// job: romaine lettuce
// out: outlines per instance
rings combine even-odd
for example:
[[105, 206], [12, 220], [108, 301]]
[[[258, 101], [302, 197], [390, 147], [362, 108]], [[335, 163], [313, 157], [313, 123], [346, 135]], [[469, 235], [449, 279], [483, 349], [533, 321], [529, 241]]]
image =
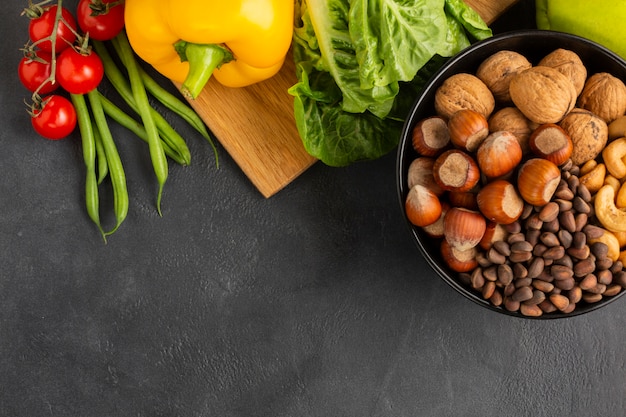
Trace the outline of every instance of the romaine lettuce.
[[[482, 39], [491, 36], [491, 31], [478, 15], [461, 0], [297, 0], [293, 50], [296, 63], [298, 83], [288, 90], [295, 98], [294, 112], [299, 133], [308, 152], [330, 166], [345, 166], [357, 161], [377, 158], [392, 150], [398, 142], [403, 121], [424, 80], [438, 68], [442, 57], [449, 57], [469, 45], [468, 33], [473, 39]], [[418, 75], [420, 70], [427, 73]]]

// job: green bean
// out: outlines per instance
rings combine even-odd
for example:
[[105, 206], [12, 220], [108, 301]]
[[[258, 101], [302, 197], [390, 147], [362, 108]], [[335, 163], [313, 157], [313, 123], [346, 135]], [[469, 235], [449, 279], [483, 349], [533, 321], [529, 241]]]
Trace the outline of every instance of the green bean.
[[[147, 134], [143, 126], [137, 121], [126, 113], [103, 95], [99, 93], [104, 112], [119, 124], [132, 132], [141, 139], [146, 142], [148, 141]], [[167, 156], [168, 156], [181, 165], [186, 165], [188, 162], [169, 146], [167, 142], [163, 141], [162, 145]]]
[[120, 57], [126, 66], [133, 96], [148, 136], [148, 144], [154, 172], [158, 182], [159, 187], [156, 204], [159, 215], [162, 215], [161, 208], [161, 202], [164, 185], [168, 176], [168, 163], [163, 149], [154, 118], [152, 117], [151, 108], [147, 94], [137, 68], [137, 63], [134, 58], [132, 49], [126, 37], [120, 34], [113, 39], [113, 43], [116, 44], [120, 51]]
[[[118, 68], [105, 45], [101, 42], [97, 41], [92, 41], [94, 48], [101, 59], [105, 69], [105, 75], [122, 98], [132, 109], [137, 110], [138, 108], [131, 88], [126, 78], [119, 68]], [[159, 113], [154, 108], [150, 107], [150, 112], [156, 124], [159, 131], [162, 135], [163, 141], [169, 145], [174, 151], [178, 153], [185, 162], [184, 165], [189, 165], [191, 160], [191, 155], [188, 147], [183, 138], [178, 134], [170, 134], [173, 129], [167, 120]]]
[[140, 75], [147, 91], [166, 107], [178, 115], [203, 136], [209, 143], [213, 149], [216, 159], [218, 165], [218, 155], [216, 146], [207, 129], [204, 123], [195, 111], [173, 94], [164, 88], [151, 77], [143, 68], [139, 67]]
[[98, 184], [96, 176], [96, 149], [93, 125], [85, 99], [83, 95], [75, 94], [71, 94], [70, 97], [77, 113], [78, 123], [82, 141], [83, 158], [86, 169], [85, 186], [85, 200], [87, 212], [90, 218], [96, 225], [106, 244], [106, 236], [101, 226], [99, 212], [99, 203]]
[[106, 159], [106, 156], [102, 142], [102, 139], [98, 129], [93, 130], [96, 149], [97, 165], [98, 170], [97, 183], [100, 184], [102, 183], [108, 174], [108, 163]]
[[116, 224], [111, 231], [105, 233], [107, 236], [113, 234], [119, 227], [125, 219], [128, 213], [129, 203], [125, 172], [116, 146], [109, 128], [98, 91], [96, 88], [87, 94], [95, 122], [101, 136], [108, 164], [110, 177], [113, 189], [114, 197], [114, 209], [116, 220]]

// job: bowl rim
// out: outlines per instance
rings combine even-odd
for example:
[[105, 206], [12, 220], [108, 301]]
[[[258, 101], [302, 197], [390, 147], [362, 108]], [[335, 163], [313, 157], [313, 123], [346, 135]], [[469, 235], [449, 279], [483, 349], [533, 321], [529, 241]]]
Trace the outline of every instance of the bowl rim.
[[444, 75], [474, 53], [514, 39], [525, 42], [529, 40], [551, 38], [590, 47], [617, 65], [623, 67], [626, 75], [626, 61], [616, 53], [594, 41], [572, 34], [556, 31], [537, 29], [524, 29], [497, 34], [489, 38], [474, 43], [448, 59], [428, 80], [419, 92], [418, 96], [414, 101], [402, 127], [396, 158], [396, 190], [402, 214], [417, 247], [430, 266], [441, 279], [465, 298], [486, 309], [512, 317], [536, 320], [564, 319], [579, 316], [602, 308], [620, 298], [626, 293], [626, 288], [616, 295], [595, 303], [591, 303], [579, 306], [570, 313], [554, 312], [535, 317], [523, 315], [518, 311], [510, 311], [501, 306], [496, 306], [483, 298], [478, 293], [451, 276], [457, 273], [448, 269], [442, 265], [443, 261], [437, 261], [426, 245], [423, 239], [433, 239], [420, 233], [420, 228], [411, 224], [408, 219], [405, 212], [405, 200], [408, 190], [406, 184], [406, 174], [408, 167], [409, 153], [414, 152], [407, 144], [412, 128], [415, 124], [418, 111], [422, 105], [443, 80]]

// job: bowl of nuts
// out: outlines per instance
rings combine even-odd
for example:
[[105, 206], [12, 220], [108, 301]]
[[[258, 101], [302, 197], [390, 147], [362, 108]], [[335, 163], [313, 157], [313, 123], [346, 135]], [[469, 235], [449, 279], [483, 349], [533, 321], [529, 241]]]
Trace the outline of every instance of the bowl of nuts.
[[590, 312], [622, 297], [626, 290], [626, 62], [613, 52], [593, 42], [577, 36], [553, 31], [527, 30], [498, 35], [474, 44], [447, 61], [425, 86], [406, 119], [397, 153], [397, 190], [403, 213], [420, 252], [438, 275], [463, 296], [488, 309], [512, 316], [540, 319], [564, 318]]

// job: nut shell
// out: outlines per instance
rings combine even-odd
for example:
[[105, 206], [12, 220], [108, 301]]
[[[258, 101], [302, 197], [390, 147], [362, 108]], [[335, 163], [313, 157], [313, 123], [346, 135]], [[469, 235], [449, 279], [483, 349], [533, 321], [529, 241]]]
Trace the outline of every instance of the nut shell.
[[457, 147], [472, 152], [476, 151], [480, 145], [489, 133], [489, 127], [487, 119], [481, 113], [468, 109], [463, 109], [453, 113], [448, 121], [448, 125], [450, 140]]
[[435, 160], [434, 158], [426, 157], [418, 157], [413, 160], [409, 166], [407, 176], [407, 184], [409, 189], [413, 188], [414, 185], [420, 184], [431, 190], [435, 195], [440, 196], [445, 192], [436, 182], [433, 175], [433, 168]]
[[422, 230], [432, 238], [443, 238], [444, 236], [443, 220], [445, 215], [451, 206], [447, 202], [443, 201], [441, 203], [442, 208], [442, 212], [438, 220], [431, 224], [422, 227]]
[[572, 162], [576, 165], [581, 165], [588, 161], [596, 158], [608, 142], [608, 127], [606, 123], [602, 118], [587, 110], [577, 108], [571, 111], [559, 124], [569, 135], [573, 143], [573, 148], [571, 156]]
[[476, 153], [476, 157], [478, 165], [482, 174], [491, 179], [507, 175], [515, 169], [522, 160], [522, 150], [517, 139], [512, 133], [505, 131], [498, 131], [490, 134], [483, 142]]
[[470, 249], [477, 246], [480, 242], [486, 230], [486, 219], [480, 212], [456, 207], [451, 207], [446, 213], [443, 220], [444, 233], [444, 237], [452, 247], [462, 251]]
[[483, 81], [492, 92], [496, 100], [505, 103], [510, 102], [509, 85], [511, 80], [514, 75], [524, 70], [531, 68], [532, 65], [525, 56], [517, 52], [507, 50], [503, 50], [495, 53], [483, 61], [477, 69], [476, 76]]
[[584, 64], [578, 55], [573, 51], [561, 48], [558, 48], [539, 61], [538, 66], [546, 66], [554, 68], [569, 78], [572, 82], [578, 96], [582, 92], [587, 76], [587, 71]]
[[489, 119], [489, 128], [491, 132], [500, 131], [508, 131], [515, 135], [524, 155], [531, 151], [528, 142], [530, 135], [537, 125], [537, 124], [531, 121], [517, 108], [512, 106], [502, 108], [496, 111]]
[[435, 180], [441, 188], [447, 191], [458, 191], [462, 192], [469, 191], [477, 185], [480, 178], [480, 172], [477, 162], [467, 153], [457, 149], [452, 149], [445, 152], [436, 159], [433, 168], [433, 175]]
[[550, 201], [560, 182], [561, 178], [561, 174], [560, 170], [554, 163], [542, 158], [533, 158], [526, 161], [519, 169], [517, 184], [517, 188], [524, 201], [534, 206], [544, 206]]
[[578, 100], [579, 107], [589, 110], [600, 117], [607, 123], [609, 123], [621, 116], [626, 112], [626, 85], [618, 78], [608, 73], [604, 72], [594, 74], [588, 78]]
[[570, 159], [573, 149], [573, 142], [565, 130], [558, 125], [549, 123], [541, 125], [533, 131], [529, 140], [529, 145], [533, 153], [538, 156], [549, 160], [559, 166], [564, 164]]
[[429, 189], [419, 184], [417, 184], [410, 189], [405, 200], [405, 209], [406, 215], [411, 224], [421, 227], [435, 223], [441, 215], [442, 211], [441, 203], [438, 197]]
[[489, 89], [479, 78], [472, 74], [466, 73], [459, 73], [451, 76], [445, 80], [435, 93], [435, 109], [437, 114], [447, 119], [456, 112], [462, 109], [470, 109], [478, 112], [487, 118], [493, 112], [495, 105], [495, 100], [493, 95]]
[[557, 123], [575, 107], [577, 95], [575, 88], [570, 79], [554, 68], [543, 66], [536, 66], [515, 75], [510, 82], [510, 92], [512, 101], [525, 116], [532, 121], [539, 124], [548, 123]]
[[521, 215], [524, 208], [524, 202], [513, 184], [505, 180], [496, 180], [487, 184], [478, 192], [477, 201], [480, 212], [489, 220], [501, 224], [510, 224], [517, 220]]
[[441, 153], [443, 149], [449, 145], [450, 141], [450, 137], [446, 121], [442, 118], [438, 116], [432, 116], [422, 120], [413, 128], [412, 135], [412, 145], [415, 151], [422, 156], [435, 156]]
[[444, 239], [442, 239], [440, 246], [441, 255], [445, 263], [453, 270], [460, 273], [464, 272], [468, 272], [476, 268], [478, 264], [476, 257], [478, 250], [474, 247], [464, 251], [453, 247]]

